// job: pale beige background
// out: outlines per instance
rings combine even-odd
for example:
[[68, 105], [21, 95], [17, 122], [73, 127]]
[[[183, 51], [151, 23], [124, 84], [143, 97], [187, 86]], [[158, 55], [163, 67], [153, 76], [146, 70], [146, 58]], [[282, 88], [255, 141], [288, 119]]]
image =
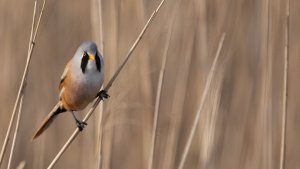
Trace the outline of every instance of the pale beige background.
[[[227, 35], [218, 65], [217, 71], [205, 110], [201, 115], [201, 120], [185, 166], [186, 169], [216, 168], [221, 169], [275, 169], [279, 167], [279, 162], [282, 102], [284, 47], [286, 16], [286, 0], [167, 0], [126, 66], [110, 90], [111, 97], [105, 102], [103, 140], [103, 169], [138, 169], [147, 168], [150, 144], [152, 122], [158, 77], [169, 31], [172, 31], [167, 61], [158, 125], [157, 142], [154, 161], [154, 169], [172, 169], [177, 167], [200, 100], [209, 70], [222, 32], [226, 31]], [[48, 0], [30, 67], [22, 117], [12, 168], [16, 167], [24, 159], [28, 167], [33, 169], [46, 168], [72, 132], [76, 126], [70, 113], [62, 114], [49, 129], [38, 140], [31, 142], [33, 132], [58, 99], [58, 84], [65, 65], [82, 41], [90, 39], [95, 40], [100, 46], [99, 11], [97, 1], [62, 0], [58, 1]], [[0, 72], [0, 145], [2, 145], [24, 67], [32, 17], [33, 0], [0, 0], [0, 49], [1, 53]], [[102, 4], [106, 82], [112, 75], [126, 54], [153, 10], [158, 4], [159, 0], [104, 0]], [[300, 122], [300, 65], [300, 11], [300, 0], [291, 0], [290, 19], [290, 60], [289, 64], [286, 169], [298, 169], [300, 164]], [[96, 168], [96, 155], [98, 132], [98, 111], [91, 118], [87, 127], [65, 153], [55, 168]], [[6, 168], [8, 155], [6, 154], [2, 168]], [[41, 1], [38, 1], [40, 10]]]

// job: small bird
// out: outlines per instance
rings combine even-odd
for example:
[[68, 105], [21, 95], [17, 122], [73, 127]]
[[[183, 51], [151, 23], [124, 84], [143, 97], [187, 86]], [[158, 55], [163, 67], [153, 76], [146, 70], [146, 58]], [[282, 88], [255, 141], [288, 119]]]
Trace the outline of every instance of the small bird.
[[104, 63], [103, 59], [94, 42], [90, 41], [86, 41], [81, 44], [73, 57], [67, 64], [61, 77], [61, 80], [59, 86], [60, 92], [59, 97], [59, 101], [49, 114], [47, 116], [39, 128], [34, 135], [32, 139], [35, 139], [43, 133], [49, 126], [59, 114], [67, 111], [71, 111], [74, 118], [77, 126], [81, 132], [87, 123], [81, 121], [76, 118], [74, 111], [78, 111], [83, 109], [91, 102], [96, 98], [94, 97], [99, 97], [102, 99], [110, 97], [105, 90], [99, 91], [103, 83], [104, 77]]

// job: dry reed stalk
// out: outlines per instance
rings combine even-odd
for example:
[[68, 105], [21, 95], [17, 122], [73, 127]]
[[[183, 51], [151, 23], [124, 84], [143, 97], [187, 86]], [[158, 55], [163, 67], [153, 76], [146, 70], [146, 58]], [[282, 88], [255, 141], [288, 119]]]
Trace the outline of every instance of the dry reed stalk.
[[[163, 166], [165, 166], [162, 168], [170, 169], [174, 168], [176, 155], [177, 149], [177, 143], [179, 139], [179, 133], [182, 121], [182, 113], [184, 109], [184, 99], [186, 95], [187, 83], [188, 79], [188, 75], [191, 63], [192, 49], [192, 44], [195, 42], [191, 42], [189, 43], [185, 42], [185, 44], [189, 44], [188, 50], [183, 62], [179, 67], [180, 72], [179, 72], [176, 80], [175, 93], [173, 98], [171, 111], [173, 115], [171, 121], [170, 120], [170, 125], [166, 143], [167, 143], [166, 148], [165, 158]], [[194, 33], [193, 31], [190, 33]]]
[[[161, 68], [160, 70], [156, 94], [155, 105], [153, 121], [152, 134], [151, 142], [150, 147], [150, 153], [149, 158], [148, 169], [152, 169], [153, 168], [153, 164], [154, 152], [156, 141], [155, 143], [157, 130], [157, 125], [159, 114], [160, 101], [162, 92], [163, 81], [164, 79], [166, 62], [170, 44], [172, 34], [173, 30], [173, 24], [171, 24], [170, 29], [168, 32], [167, 36], [167, 40], [162, 60]], [[174, 16], [173, 18], [173, 23], [174, 21]]]
[[[94, 0], [92, 4], [91, 2], [92, 13], [92, 17], [94, 17], [92, 20], [92, 26], [94, 29], [93, 34], [94, 32], [94, 37], [97, 37], [97, 41], [100, 46], [99, 47], [99, 48], [104, 58], [104, 47], [103, 28], [102, 8], [102, 5], [103, 1], [101, 0]], [[96, 131], [95, 129], [96, 135], [96, 146], [95, 157], [96, 159], [95, 168], [97, 168], [101, 169], [102, 167], [102, 128], [103, 108], [103, 102], [100, 102], [98, 109], [99, 114], [96, 116], [94, 121], [96, 125]]]
[[104, 39], [103, 35], [104, 37], [103, 32], [103, 22], [102, 9], [102, 5], [103, 1], [101, 0], [96, 1], [98, 2], [98, 8], [97, 12], [98, 10], [99, 24], [100, 24], [99, 29], [99, 37], [100, 49], [102, 52], [103, 55], [104, 53]]
[[285, 32], [285, 44], [284, 63], [284, 70], [283, 89], [283, 100], [282, 114], [282, 118], [281, 137], [280, 156], [280, 166], [279, 164], [280, 169], [283, 169], [285, 165], [285, 158], [286, 138], [286, 133], [287, 113], [287, 104], [288, 84], [288, 76], [289, 56], [289, 28], [290, 6], [290, 2], [291, 1], [287, 0], [286, 23]]
[[[105, 77], [110, 77], [112, 76], [114, 71], [118, 68], [119, 62], [118, 56], [118, 52], [119, 44], [118, 46], [119, 38], [119, 31], [118, 33], [119, 27], [118, 18], [119, 14], [118, 5], [118, 1], [112, 0], [114, 1], [107, 1], [107, 6], [103, 7], [103, 14], [104, 12], [106, 17], [107, 16], [105, 20], [106, 22], [104, 26], [103, 24], [105, 31], [105, 35], [109, 35], [109, 38], [106, 39], [105, 44], [105, 48], [104, 55], [106, 56], [110, 56], [108, 60], [109, 60], [109, 62], [105, 62]], [[102, 129], [103, 133], [102, 134], [106, 136], [102, 138], [102, 142], [101, 143], [103, 146], [101, 151], [104, 153], [105, 151], [105, 157], [103, 156], [101, 160], [102, 162], [101, 161], [102, 168], [107, 168], [105, 169], [111, 168], [112, 163], [111, 161], [113, 154], [112, 146], [113, 142], [111, 141], [114, 137], [114, 128], [108, 132], [104, 132], [104, 129]], [[103, 119], [102, 127], [104, 128], [106, 124], [105, 123], [105, 119]], [[113, 112], [110, 116], [115, 120], [115, 116]], [[110, 102], [106, 103], [106, 107], [110, 107]], [[109, 93], [114, 96], [114, 90], [113, 90]], [[109, 25], [109, 29], [105, 29], [105, 25]], [[105, 117], [105, 113], [103, 111], [103, 118]], [[103, 80], [106, 82], [108, 79]], [[106, 12], [105, 9], [109, 9]]]
[[[150, 49], [151, 45], [147, 45], [149, 44], [148, 39], [145, 39], [143, 43], [138, 51], [138, 53], [142, 54], [143, 57], [139, 57], [137, 60], [137, 64], [142, 68], [140, 72], [138, 70], [137, 79], [141, 79], [139, 81], [139, 89], [138, 93], [143, 93], [140, 97], [140, 103], [142, 103], [145, 105], [153, 105], [153, 102], [152, 97], [153, 99], [152, 80], [150, 75], [149, 77], [149, 72], [151, 72], [151, 60], [150, 62], [151, 57], [149, 57]], [[142, 162], [143, 164], [143, 168], [146, 168], [148, 164], [149, 152], [149, 146], [151, 143], [151, 135], [150, 135], [152, 127], [151, 125], [151, 121], [149, 119], [153, 118], [152, 115], [151, 111], [149, 109], [145, 108], [143, 111], [141, 119], [142, 125], [141, 127], [143, 128], [144, 132], [140, 133], [142, 134], [141, 138], [143, 158]], [[138, 17], [137, 20], [139, 24], [144, 24], [147, 19], [145, 7], [143, 4], [144, 2], [139, 0], [137, 4], [136, 2], [136, 12]]]
[[204, 106], [204, 103], [206, 99], [208, 92], [210, 89], [211, 83], [214, 76], [216, 65], [222, 49], [225, 38], [226, 33], [223, 33], [220, 39], [218, 47], [215, 58], [212, 64], [211, 68], [209, 72], [205, 86], [201, 99], [198, 111], [197, 110], [196, 116], [192, 125], [192, 128], [189, 134], [189, 136], [186, 145], [185, 145], [182, 157], [180, 160], [179, 164], [178, 169], [182, 169], [184, 165], [186, 158], [192, 142], [199, 120], [200, 116], [200, 114]]
[[262, 89], [261, 106], [262, 119], [262, 123], [263, 131], [262, 129], [263, 136], [261, 137], [262, 139], [262, 149], [263, 168], [270, 169], [272, 169], [272, 150], [272, 144], [273, 146], [272, 137], [272, 118], [271, 114], [272, 100], [272, 65], [273, 61], [272, 60], [270, 42], [272, 37], [270, 36], [271, 24], [272, 19], [270, 7], [271, 7], [271, 2], [273, 1], [266, 0], [264, 7], [265, 15], [265, 16], [262, 21], [263, 25], [262, 29], [263, 29], [265, 35], [267, 35], [262, 38], [262, 56], [265, 56], [263, 61], [264, 61], [262, 65], [264, 71], [262, 77]]
[[16, 169], [24, 169], [26, 166], [26, 162], [25, 161], [21, 161], [17, 167]]
[[[130, 49], [121, 65], [119, 67], [114, 74], [108, 83], [104, 88], [104, 90], [108, 92], [110, 88], [121, 71], [125, 65], [128, 61], [135, 48], [136, 48], [138, 44], [142, 38], [145, 32], [163, 4], [165, 1], [166, 0], [162, 0], [156, 9], [152, 14], [148, 20], [144, 27], [140, 33], [138, 37]], [[59, 152], [52, 161], [47, 168], [47, 169], [51, 169], [55, 165], [58, 160], [70, 145], [72, 143], [79, 133], [79, 129], [77, 127], [76, 129], [73, 133], [69, 138], [68, 140], [60, 150]], [[102, 100], [98, 97], [94, 102], [92, 107], [88, 112], [85, 117], [84, 116], [83, 122], [86, 122], [90, 117], [100, 102]]]
[[20, 100], [19, 110], [17, 118], [16, 127], [15, 132], [13, 137], [12, 146], [9, 158], [8, 163], [7, 169], [10, 169], [11, 168], [11, 164], [14, 150], [16, 141], [16, 139], [19, 129], [19, 124], [22, 110], [24, 95], [24, 93], [22, 93]]
[[[11, 118], [9, 124], [9, 125], [4, 141], [1, 151], [0, 156], [0, 166], [1, 166], [4, 155], [5, 154], [9, 138], [10, 133], [12, 129], [13, 122], [15, 118], [16, 114], [16, 111], [19, 104], [23, 89], [24, 90], [25, 90], [25, 86], [28, 70], [29, 66], [32, 56], [35, 45], [35, 41], [38, 34], [39, 27], [40, 23], [44, 10], [46, 2], [46, 0], [44, 0], [38, 20], [34, 33], [33, 34], [33, 29], [32, 29], [30, 39], [31, 39], [31, 41], [29, 45], [29, 49], [28, 51], [26, 63], [22, 77], [21, 84], [20, 84], [16, 100], [14, 106]], [[32, 23], [32, 27], [33, 28], [35, 21], [36, 4], [34, 10], [34, 15]]]
[[34, 30], [35, 23], [36, 19], [35, 21], [36, 15], [37, 1], [38, 0], [35, 0], [34, 4], [33, 15], [31, 29], [30, 34], [30, 38], [28, 46], [28, 53], [30, 53], [31, 43], [32, 43]]
[[159, 10], [165, 1], [166, 0], [162, 0], [156, 9], [152, 14], [145, 25], [143, 29], [134, 43], [130, 49], [122, 63], [114, 74], [113, 76], [108, 83], [104, 89], [104, 90], [108, 91], [109, 89], [112, 85], [115, 80], [120, 72], [123, 68], [129, 59], [132, 53], [135, 49], [137, 46], [137, 45], [143, 36], [145, 32], [149, 26], [153, 19], [156, 15]]
[[[183, 37], [181, 42], [182, 44], [180, 52], [182, 52], [178, 55], [184, 56], [180, 62], [177, 69], [179, 70], [176, 76], [174, 95], [172, 99], [171, 110], [172, 115], [171, 116], [168, 133], [167, 136], [166, 145], [163, 164], [163, 169], [173, 169], [176, 162], [175, 161], [178, 147], [177, 142], [178, 144], [180, 131], [182, 124], [182, 119], [183, 112], [185, 105], [185, 100], [187, 92], [188, 81], [190, 70], [193, 53], [194, 48], [195, 36], [195, 27], [191, 27], [187, 26], [189, 28], [183, 30]], [[184, 3], [182, 0], [180, 3]], [[183, 4], [180, 4], [179, 7]]]
[[[23, 100], [24, 96], [24, 87], [21, 93], [21, 97], [19, 105], [19, 110], [17, 118], [15, 131], [12, 143], [12, 146], [8, 162], [8, 167], [6, 168], [10, 169], [11, 167], [11, 163], [15, 146], [17, 134], [18, 134], [20, 118], [22, 113]], [[34, 4], [33, 15], [31, 29], [30, 37], [28, 47], [28, 53], [30, 52], [31, 44], [33, 38], [34, 28], [35, 23], [36, 11], [37, 1], [35, 1]]]
[[211, 92], [211, 102], [210, 100], [208, 104], [206, 104], [208, 114], [205, 123], [202, 140], [201, 153], [201, 162], [203, 163], [201, 168], [205, 169], [207, 168], [211, 168], [211, 161], [213, 154], [213, 149], [215, 138], [215, 133], [217, 124], [217, 120], [219, 109], [219, 105], [221, 97], [221, 91], [223, 82], [224, 74], [224, 70], [220, 69], [220, 74], [214, 79], [216, 79], [210, 90]]
[[[209, 61], [208, 52], [208, 42], [207, 38], [208, 34], [207, 27], [208, 27], [207, 18], [207, 0], [198, 0], [200, 1], [195, 1], [195, 7], [199, 9], [195, 10], [200, 12], [197, 14], [199, 18], [198, 20], [200, 22], [198, 23], [199, 29], [199, 36], [200, 46], [195, 50], [198, 50], [199, 55], [198, 59], [200, 60], [200, 63], [206, 63]], [[197, 146], [201, 148], [203, 145], [201, 137], [200, 131], [202, 131], [202, 126], [200, 125], [198, 125], [198, 129], [197, 130], [199, 131], [198, 142], [199, 145]], [[200, 68], [199, 71], [202, 78], [200, 78], [200, 79], [201, 82], [205, 82], [206, 71], [200, 71], [206, 69]], [[203, 159], [200, 155], [197, 166], [200, 168], [202, 164]], [[197, 94], [197, 98], [200, 98], [201, 93], [199, 91]], [[198, 83], [199, 87], [200, 85], [202, 89], [203, 87], [202, 83]], [[202, 65], [204, 64], [199, 64]]]
[[100, 112], [98, 122], [99, 124], [97, 133], [98, 133], [97, 141], [97, 145], [98, 147], [96, 152], [97, 162], [96, 164], [97, 168], [102, 169], [102, 154], [103, 132], [103, 104], [100, 104]]
[[201, 42], [200, 51], [200, 56], [205, 57], [207, 57], [208, 52], [207, 41], [207, 23], [207, 13], [206, 0], [199, 0], [201, 1], [196, 1], [196, 3], [198, 2], [199, 4], [196, 4], [200, 9], [199, 8], [200, 12], [198, 15], [200, 15], [199, 18], [199, 24], [198, 22], [200, 29], [200, 44]]

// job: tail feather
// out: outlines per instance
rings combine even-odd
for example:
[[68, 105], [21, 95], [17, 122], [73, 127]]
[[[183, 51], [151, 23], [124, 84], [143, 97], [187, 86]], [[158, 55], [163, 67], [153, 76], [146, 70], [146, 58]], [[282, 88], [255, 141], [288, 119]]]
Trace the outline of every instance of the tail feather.
[[50, 125], [56, 118], [58, 114], [59, 114], [66, 111], [66, 109], [62, 106], [60, 102], [58, 103], [57, 103], [55, 107], [52, 110], [47, 116], [42, 123], [39, 128], [35, 133], [32, 139], [33, 140], [40, 136]]

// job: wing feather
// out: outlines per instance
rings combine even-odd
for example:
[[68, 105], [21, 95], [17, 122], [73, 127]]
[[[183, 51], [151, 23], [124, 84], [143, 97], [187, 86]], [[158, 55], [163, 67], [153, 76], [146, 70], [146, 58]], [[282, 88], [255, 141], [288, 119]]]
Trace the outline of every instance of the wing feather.
[[62, 75], [61, 78], [59, 86], [60, 91], [62, 88], [63, 88], [65, 79], [66, 79], [67, 75], [69, 71], [70, 63], [72, 62], [69, 61], [66, 66]]

